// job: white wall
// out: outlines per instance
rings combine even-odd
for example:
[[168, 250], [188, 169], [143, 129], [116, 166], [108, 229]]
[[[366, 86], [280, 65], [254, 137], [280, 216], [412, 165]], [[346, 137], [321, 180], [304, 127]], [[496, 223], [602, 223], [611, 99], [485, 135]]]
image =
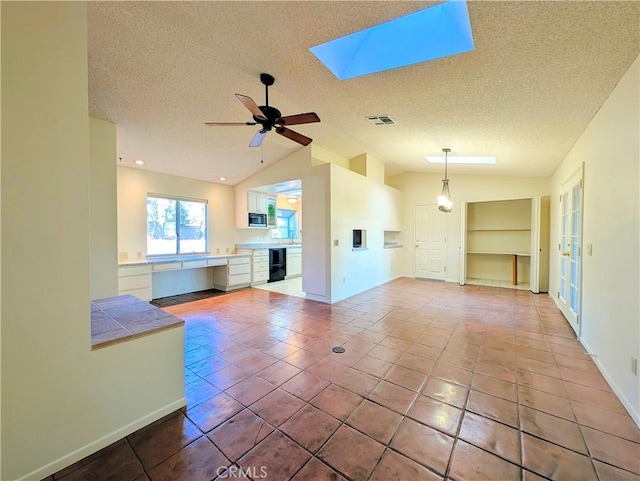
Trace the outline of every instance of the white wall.
[[[640, 64], [638, 58], [634, 62], [551, 178], [551, 246], [560, 243], [559, 214], [559, 197], [562, 184], [584, 164], [583, 235], [583, 254], [587, 243], [593, 244], [593, 256], [582, 256], [582, 285], [581, 342], [596, 356], [594, 360], [636, 421], [640, 425], [640, 384], [638, 376], [631, 373], [630, 365], [631, 357], [640, 358], [640, 282], [639, 278], [640, 252], [639, 178], [640, 174], [640, 119], [639, 76]], [[550, 295], [556, 299], [559, 283], [559, 253], [553, 248], [550, 263]]]
[[0, 479], [40, 479], [84, 457], [156, 419], [184, 405], [183, 362], [184, 331], [183, 327], [92, 352], [90, 345], [90, 274], [93, 244], [91, 238], [94, 212], [91, 208], [90, 147], [87, 80], [86, 3], [77, 2], [2, 2], [2, 175], [2, 323], [1, 367], [2, 371], [2, 446]]
[[[458, 175], [449, 173], [451, 194], [454, 205], [453, 211], [446, 215], [447, 243], [447, 273], [446, 280], [450, 282], [459, 282], [461, 227], [461, 203], [478, 201], [520, 199], [549, 194], [550, 190], [549, 179], [541, 178]], [[437, 196], [442, 192], [442, 174], [404, 173], [387, 179], [387, 183], [402, 191], [404, 198], [402, 234], [403, 244], [402, 275], [413, 277], [415, 273], [415, 242], [415, 205], [435, 204]]]
[[[331, 301], [336, 302], [391, 280], [393, 276], [392, 262], [397, 267], [399, 251], [387, 252], [384, 247], [384, 230], [401, 230], [401, 217], [402, 193], [395, 189], [384, 184], [384, 168], [382, 163], [369, 154], [365, 154], [367, 177], [334, 164], [331, 168], [331, 229], [330, 234], [331, 248]], [[366, 230], [367, 250], [353, 250], [353, 229]], [[340, 245], [335, 246], [336, 239]]]
[[123, 166], [118, 166], [117, 171], [118, 253], [126, 252], [129, 260], [135, 260], [140, 252], [142, 258], [146, 257], [146, 196], [150, 193], [207, 200], [209, 216], [209, 251], [213, 254], [233, 253], [235, 248], [236, 234], [234, 219], [235, 207], [234, 188], [230, 186]]
[[116, 170], [114, 166], [114, 160], [116, 156], [116, 133], [115, 124], [102, 120], [89, 118], [90, 160], [89, 172], [90, 178], [90, 230], [91, 248], [90, 271], [90, 299], [98, 299], [118, 295], [117, 274], [117, 234], [116, 189]]

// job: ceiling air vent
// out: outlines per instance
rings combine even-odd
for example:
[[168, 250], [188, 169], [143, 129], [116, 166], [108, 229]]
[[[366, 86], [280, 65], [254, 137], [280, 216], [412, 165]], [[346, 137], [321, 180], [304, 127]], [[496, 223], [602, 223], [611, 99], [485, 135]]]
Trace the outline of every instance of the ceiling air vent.
[[372, 124], [377, 126], [386, 125], [396, 125], [396, 123], [390, 116], [386, 115], [381, 115], [377, 116], [370, 116], [366, 117]]

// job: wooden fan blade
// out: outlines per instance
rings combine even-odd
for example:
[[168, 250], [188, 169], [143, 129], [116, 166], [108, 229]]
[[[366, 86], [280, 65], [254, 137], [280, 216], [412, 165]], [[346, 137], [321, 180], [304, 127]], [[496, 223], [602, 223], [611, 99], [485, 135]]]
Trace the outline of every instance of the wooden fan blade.
[[309, 145], [312, 141], [312, 139], [301, 134], [291, 130], [285, 127], [276, 128], [276, 132], [281, 135], [305, 146]]
[[267, 133], [267, 131], [265, 130], [259, 130], [254, 136], [252, 140], [249, 145], [249, 147], [258, 147], [262, 145], [263, 140]]
[[310, 113], [305, 113], [287, 116], [277, 119], [276, 124], [285, 125], [294, 125], [311, 123], [320, 122], [318, 115], [314, 112], [308, 112]]
[[255, 122], [232, 122], [226, 123], [210, 122], [206, 122], [205, 125], [210, 126], [239, 126], [254, 125], [258, 124]]
[[266, 120], [264, 113], [260, 109], [253, 99], [247, 96], [240, 94], [234, 94], [246, 108], [256, 117]]

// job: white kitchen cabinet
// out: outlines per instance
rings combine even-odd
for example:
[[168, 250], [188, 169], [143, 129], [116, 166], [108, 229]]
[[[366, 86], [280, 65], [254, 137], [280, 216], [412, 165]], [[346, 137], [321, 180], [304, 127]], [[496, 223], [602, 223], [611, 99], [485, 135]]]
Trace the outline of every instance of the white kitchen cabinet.
[[134, 265], [130, 266], [122, 266], [118, 268], [118, 295], [130, 294], [146, 301], [151, 300], [152, 296], [151, 289], [151, 265]]
[[247, 254], [251, 255], [251, 285], [259, 285], [268, 282], [269, 276], [269, 249], [239, 249], [238, 254]]
[[247, 287], [251, 284], [251, 258], [248, 256], [234, 257], [228, 259], [228, 266], [219, 266], [213, 267], [213, 287], [219, 290], [228, 291], [240, 288]]
[[268, 195], [265, 193], [252, 191], [248, 191], [248, 213], [268, 213]]
[[293, 248], [286, 248], [286, 279], [297, 277], [300, 277], [302, 274], [302, 248], [297, 247]]
[[544, 266], [548, 259], [548, 202], [540, 197], [523, 199], [463, 203], [462, 214], [462, 229], [460, 268], [460, 283], [529, 289], [534, 292], [546, 291], [548, 275]]

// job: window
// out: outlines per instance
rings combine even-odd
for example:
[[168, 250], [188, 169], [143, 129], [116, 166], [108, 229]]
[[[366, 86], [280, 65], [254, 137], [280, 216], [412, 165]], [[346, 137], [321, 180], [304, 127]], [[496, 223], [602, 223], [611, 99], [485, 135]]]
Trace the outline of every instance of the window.
[[295, 210], [281, 209], [277, 209], [276, 228], [272, 230], [272, 238], [293, 239], [297, 238], [297, 223], [296, 212]]
[[207, 251], [207, 202], [202, 200], [179, 199], [154, 195], [147, 195], [147, 255], [187, 254], [192, 253], [203, 253]]

